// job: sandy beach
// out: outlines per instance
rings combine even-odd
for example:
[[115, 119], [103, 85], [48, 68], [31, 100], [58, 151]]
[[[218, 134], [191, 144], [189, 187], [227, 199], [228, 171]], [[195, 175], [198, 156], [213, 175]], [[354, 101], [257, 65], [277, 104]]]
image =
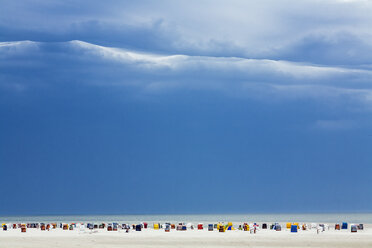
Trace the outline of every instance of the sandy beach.
[[0, 231], [0, 247], [44, 248], [45, 247], [78, 247], [82, 248], [87, 247], [263, 247], [267, 248], [272, 247], [372, 247], [372, 225], [366, 225], [364, 230], [353, 233], [348, 230], [342, 230], [338, 231], [331, 229], [318, 234], [315, 229], [293, 233], [286, 229], [281, 231], [265, 230], [260, 230], [255, 234], [238, 230], [228, 231], [221, 233], [217, 231], [197, 230], [178, 231], [172, 230], [168, 233], [163, 230], [144, 229], [139, 232], [131, 230], [128, 234], [123, 230], [109, 232], [105, 230], [66, 230], [58, 229], [47, 231], [42, 231], [39, 229], [27, 229], [27, 233], [21, 233], [20, 229], [10, 229], [6, 231]]

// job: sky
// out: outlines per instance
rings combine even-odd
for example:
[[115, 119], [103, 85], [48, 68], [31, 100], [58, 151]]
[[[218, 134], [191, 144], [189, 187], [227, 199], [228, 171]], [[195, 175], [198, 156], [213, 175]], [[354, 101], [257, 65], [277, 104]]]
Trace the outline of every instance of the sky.
[[364, 0], [295, 0], [225, 1], [216, 0], [186, 1], [116, 1], [112, 0], [100, 1], [0, 0], [0, 137], [0, 215], [77, 214], [149, 214], [325, 212], [372, 212], [372, 28], [372, 1]]

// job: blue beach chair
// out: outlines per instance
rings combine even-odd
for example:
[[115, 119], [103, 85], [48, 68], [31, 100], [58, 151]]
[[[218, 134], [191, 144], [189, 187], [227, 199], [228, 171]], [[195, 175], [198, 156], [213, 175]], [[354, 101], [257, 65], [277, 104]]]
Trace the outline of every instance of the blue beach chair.
[[297, 233], [298, 227], [297, 225], [291, 225], [291, 232], [296, 233]]
[[343, 221], [341, 229], [348, 229], [348, 225], [345, 221], [344, 223]]

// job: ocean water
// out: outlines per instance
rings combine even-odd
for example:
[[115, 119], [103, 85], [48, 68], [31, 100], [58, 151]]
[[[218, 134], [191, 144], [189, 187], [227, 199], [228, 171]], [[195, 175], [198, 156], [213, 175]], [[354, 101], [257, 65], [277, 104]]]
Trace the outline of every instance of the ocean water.
[[312, 214], [301, 214], [296, 214], [212, 214], [174, 215], [63, 215], [59, 216], [55, 215], [51, 216], [0, 216], [0, 223], [6, 222], [10, 223], [27, 222], [78, 222], [113, 222], [134, 224], [135, 223], [146, 222], [150, 223], [155, 222], [161, 222], [159, 223], [170, 222], [174, 223], [181, 222], [201, 223], [230, 222], [294, 222], [329, 223], [335, 223], [344, 222], [372, 224], [372, 213], [334, 213]]

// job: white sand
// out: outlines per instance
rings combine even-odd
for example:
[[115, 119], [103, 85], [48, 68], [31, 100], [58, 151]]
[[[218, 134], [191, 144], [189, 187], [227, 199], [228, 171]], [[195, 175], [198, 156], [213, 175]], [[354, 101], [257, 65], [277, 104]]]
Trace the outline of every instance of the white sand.
[[140, 232], [132, 231], [126, 234], [124, 230], [110, 232], [101, 229], [92, 233], [88, 230], [82, 232], [76, 229], [72, 231], [57, 229], [49, 231], [42, 231], [38, 229], [27, 229], [27, 233], [21, 233], [20, 229], [11, 229], [7, 231], [0, 231], [0, 248], [11, 248], [23, 247], [21, 248], [67, 247], [71, 248], [98, 247], [102, 248], [107, 247], [339, 247], [365, 247], [372, 248], [372, 225], [365, 225], [365, 230], [352, 233], [348, 230], [343, 230], [339, 231], [331, 230], [317, 234], [316, 230], [300, 231], [297, 233], [290, 233], [290, 231], [285, 229], [283, 231], [261, 230], [256, 234], [237, 230], [220, 233], [216, 231], [211, 232], [206, 230], [194, 230], [180, 231], [172, 230], [168, 234], [163, 230], [144, 229]]

